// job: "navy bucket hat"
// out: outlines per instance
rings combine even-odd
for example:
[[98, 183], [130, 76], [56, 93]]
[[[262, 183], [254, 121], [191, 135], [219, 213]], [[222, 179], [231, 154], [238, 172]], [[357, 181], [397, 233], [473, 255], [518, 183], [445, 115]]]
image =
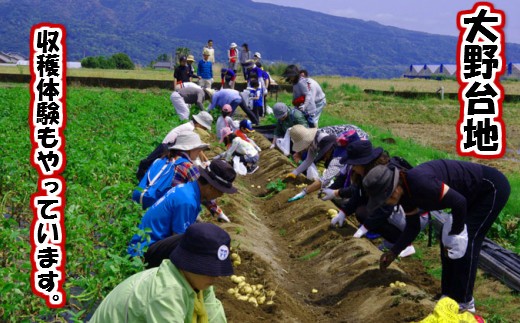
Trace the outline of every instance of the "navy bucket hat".
[[211, 223], [194, 223], [186, 230], [181, 239], [178, 246], [172, 251], [169, 257], [173, 264], [178, 268], [195, 274], [204, 275], [215, 277], [222, 276], [229, 276], [233, 274], [233, 268], [230, 256], [230, 245], [231, 239], [228, 233], [219, 227]]

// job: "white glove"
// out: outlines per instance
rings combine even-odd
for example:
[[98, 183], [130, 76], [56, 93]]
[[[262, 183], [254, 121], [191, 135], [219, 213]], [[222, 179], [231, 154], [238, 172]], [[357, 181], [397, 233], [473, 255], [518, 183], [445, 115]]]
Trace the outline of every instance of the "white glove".
[[269, 149], [271, 149], [275, 148], [275, 144], [274, 143], [270, 145]]
[[220, 212], [217, 217], [217, 220], [220, 222], [228, 222], [229, 224], [230, 220], [224, 213], [225, 212]]
[[362, 225], [361, 225], [358, 230], [357, 230], [353, 236], [355, 238], [360, 238], [364, 236], [368, 231], [368, 229]]
[[299, 193], [297, 194], [293, 197], [288, 200], [288, 202], [292, 202], [303, 198], [305, 197], [307, 192], [306, 191], [305, 189], [303, 190]]
[[335, 192], [335, 190], [327, 188], [321, 190], [321, 194], [325, 195], [321, 197], [321, 200], [325, 201], [330, 200], [336, 197]]
[[443, 227], [442, 232], [442, 243], [447, 251], [449, 259], [458, 259], [463, 257], [466, 252], [467, 247], [468, 243], [468, 237], [467, 228], [465, 224], [462, 233], [454, 235], [449, 235], [452, 225], [452, 217], [449, 217]]
[[346, 216], [344, 212], [340, 210], [338, 214], [338, 215], [331, 219], [331, 226], [335, 227], [337, 223], [340, 227], [342, 227], [345, 221], [345, 218]]

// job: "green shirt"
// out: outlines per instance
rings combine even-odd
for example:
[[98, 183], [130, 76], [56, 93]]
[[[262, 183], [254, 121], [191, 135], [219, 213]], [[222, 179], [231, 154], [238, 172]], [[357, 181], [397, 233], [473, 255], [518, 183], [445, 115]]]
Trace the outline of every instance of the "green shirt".
[[[195, 291], [177, 268], [170, 260], [166, 258], [160, 266], [135, 274], [124, 281], [111, 291], [99, 306], [89, 322], [93, 323], [144, 322], [182, 322], [191, 323], [194, 309]], [[208, 316], [209, 322], [227, 322], [222, 304], [216, 297], [213, 287], [204, 290], [204, 303]]]
[[286, 118], [282, 121], [278, 120], [274, 133], [276, 137], [280, 138], [284, 137], [287, 130], [291, 127], [298, 124], [302, 125], [308, 128], [308, 123], [305, 117], [302, 112], [293, 108], [288, 108], [288, 114]]

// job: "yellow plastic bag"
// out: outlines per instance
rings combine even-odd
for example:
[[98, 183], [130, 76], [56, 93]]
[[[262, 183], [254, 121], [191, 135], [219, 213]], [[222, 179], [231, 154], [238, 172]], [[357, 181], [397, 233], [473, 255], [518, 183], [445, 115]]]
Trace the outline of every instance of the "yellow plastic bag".
[[469, 323], [479, 323], [472, 314], [468, 312], [464, 312], [459, 315], [459, 306], [457, 302], [452, 299], [448, 297], [444, 297], [437, 303], [432, 314], [429, 315], [418, 323], [446, 323], [450, 322]]

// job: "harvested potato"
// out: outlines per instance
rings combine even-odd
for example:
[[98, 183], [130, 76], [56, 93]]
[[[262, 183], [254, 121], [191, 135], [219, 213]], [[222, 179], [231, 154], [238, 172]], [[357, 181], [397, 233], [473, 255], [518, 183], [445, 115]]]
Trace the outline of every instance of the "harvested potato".
[[310, 291], [314, 294], [318, 293], [318, 290], [317, 289], [313, 289]]
[[275, 291], [267, 291], [266, 295], [269, 297], [271, 297], [271, 298], [275, 296], [276, 295]]
[[258, 307], [258, 303], [256, 298], [254, 297], [250, 297], [248, 300], [248, 302], [253, 304], [255, 306], [253, 307]]
[[264, 296], [258, 296], [257, 299], [258, 304], [261, 305], [265, 303], [266, 297]]
[[274, 305], [274, 303], [271, 299], [270, 301], [268, 301], [267, 300], [266, 305]]

